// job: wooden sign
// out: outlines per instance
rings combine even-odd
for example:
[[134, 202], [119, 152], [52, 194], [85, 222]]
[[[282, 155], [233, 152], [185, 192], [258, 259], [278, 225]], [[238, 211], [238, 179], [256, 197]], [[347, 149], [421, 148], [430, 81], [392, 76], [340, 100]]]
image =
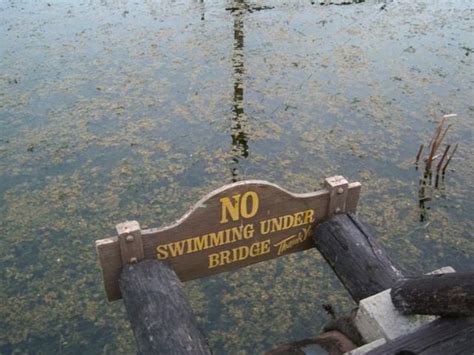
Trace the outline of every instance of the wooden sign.
[[315, 192], [300, 194], [293, 194], [273, 184], [264, 181], [250, 180], [227, 185], [205, 196], [179, 220], [171, 225], [159, 228], [140, 230], [139, 223], [134, 220], [117, 225], [118, 236], [96, 241], [96, 245], [108, 300], [112, 301], [121, 298], [118, 282], [122, 266], [128, 263], [133, 263], [146, 259], [154, 259], [169, 262], [181, 280], [186, 281], [227, 271], [313, 247], [312, 237], [314, 226], [335, 213], [355, 212], [361, 186], [358, 182], [349, 184], [343, 177], [337, 176], [325, 180], [326, 188]]

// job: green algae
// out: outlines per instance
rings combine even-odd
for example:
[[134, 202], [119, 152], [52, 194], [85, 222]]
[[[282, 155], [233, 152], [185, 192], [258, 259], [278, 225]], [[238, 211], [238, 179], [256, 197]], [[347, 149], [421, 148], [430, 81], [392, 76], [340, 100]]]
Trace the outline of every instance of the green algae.
[[[226, 2], [145, 2], [139, 5], [125, 1], [36, 3], [0, 3], [6, 48], [0, 55], [0, 227], [0, 264], [4, 271], [0, 291], [0, 353], [132, 353], [136, 348], [122, 303], [106, 304], [93, 245], [94, 240], [113, 235], [115, 223], [136, 218], [145, 229], [173, 222], [203, 195], [235, 179], [266, 179], [292, 191], [302, 192], [319, 189], [323, 177], [340, 174], [363, 184], [358, 216], [373, 228], [378, 240], [402, 266], [419, 274], [448, 264], [461, 271], [473, 269], [472, 217], [473, 197], [472, 86], [468, 71], [473, 59], [469, 49], [469, 2], [431, 4], [427, 2], [387, 3], [386, 10], [371, 2], [347, 6], [317, 6], [300, 0], [287, 5], [269, 1], [264, 4], [275, 8], [251, 13], [225, 11]], [[280, 343], [316, 335], [327, 320], [321, 304], [331, 302], [341, 314], [355, 306], [319, 254], [314, 249], [233, 272], [187, 283], [184, 288], [215, 353], [257, 353]], [[419, 144], [428, 140], [441, 115], [457, 112], [449, 139], [461, 146], [430, 206], [425, 223], [419, 223], [418, 190], [419, 173], [413, 163]], [[244, 40], [237, 49], [234, 28], [236, 23]], [[236, 55], [244, 68], [236, 77]]]

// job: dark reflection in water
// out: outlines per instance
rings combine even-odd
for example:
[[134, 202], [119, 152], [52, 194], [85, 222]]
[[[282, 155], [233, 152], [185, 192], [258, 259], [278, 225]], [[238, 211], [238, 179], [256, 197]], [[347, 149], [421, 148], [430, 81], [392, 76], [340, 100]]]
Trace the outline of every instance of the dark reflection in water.
[[[366, 1], [364, 0], [358, 0], [340, 1], [335, 1], [325, 0], [319, 2], [319, 5], [347, 5], [363, 3]], [[315, 4], [314, 0], [310, 3]]]
[[233, 53], [232, 57], [234, 82], [231, 132], [232, 144], [232, 163], [231, 168], [232, 178], [232, 182], [238, 181], [238, 167], [239, 163], [242, 158], [247, 158], [249, 154], [248, 135], [248, 118], [244, 110], [244, 94], [243, 77], [245, 73], [244, 58], [244, 30], [243, 15], [248, 7], [244, 0], [235, 0], [233, 4], [233, 9], [239, 9], [236, 11], [232, 11], [233, 16], [234, 40]]
[[199, 0], [201, 16], [200, 18], [202, 22], [203, 21], [205, 20], [205, 5], [204, 0]]

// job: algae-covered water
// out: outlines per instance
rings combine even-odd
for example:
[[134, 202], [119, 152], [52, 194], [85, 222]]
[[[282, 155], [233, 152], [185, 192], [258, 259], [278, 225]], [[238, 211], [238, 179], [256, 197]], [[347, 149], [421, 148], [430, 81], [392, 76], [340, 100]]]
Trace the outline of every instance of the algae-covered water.
[[[392, 258], [405, 268], [420, 274], [448, 264], [460, 271], [474, 270], [473, 212], [474, 148], [473, 133], [473, 5], [471, 1], [367, 1], [341, 6], [337, 2], [285, 1], [194, 1], [64, 0], [60, 1], [0, 0], [0, 330], [0, 354], [101, 354], [134, 353], [135, 345], [122, 302], [106, 303], [93, 241], [113, 235], [116, 223], [135, 218], [145, 228], [173, 222], [205, 194], [226, 183], [246, 179], [266, 179], [296, 193], [318, 189], [323, 178], [338, 174], [363, 185], [358, 217], [371, 227]], [[355, 306], [319, 254], [311, 250], [216, 276], [186, 283], [185, 291], [215, 354], [257, 354], [277, 344], [317, 335], [328, 319], [320, 305], [331, 302], [342, 316]], [[445, 142], [460, 145], [437, 189], [429, 189], [430, 200], [421, 211], [418, 202], [419, 171], [413, 165], [420, 143], [427, 145], [442, 115], [456, 113]]]

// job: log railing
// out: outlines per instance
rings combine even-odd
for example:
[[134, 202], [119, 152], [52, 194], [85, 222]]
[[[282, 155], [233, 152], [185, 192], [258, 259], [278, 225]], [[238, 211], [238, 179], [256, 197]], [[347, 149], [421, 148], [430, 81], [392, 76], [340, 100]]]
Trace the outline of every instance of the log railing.
[[[175, 224], [157, 229], [141, 230], [138, 222], [130, 221], [117, 225], [118, 236], [100, 240], [96, 244], [108, 299], [112, 301], [122, 297], [138, 344], [139, 354], [212, 354], [205, 337], [198, 328], [196, 320], [182, 290], [181, 282], [226, 271], [314, 247], [318, 249], [357, 304], [366, 298], [391, 288], [391, 299], [394, 306], [401, 314], [422, 314], [455, 317], [459, 318], [443, 318], [427, 324], [415, 332], [390, 341], [379, 349], [383, 354], [402, 353], [407, 349], [415, 349], [413, 353], [424, 353], [414, 343], [423, 344], [429, 350], [438, 342], [450, 344], [457, 349], [474, 349], [474, 272], [469, 272], [411, 277], [392, 261], [363, 224], [354, 216], [360, 191], [360, 183], [349, 183], [341, 176], [325, 179], [325, 189], [307, 194], [293, 194], [264, 181], [245, 181], [223, 187], [206, 196]], [[344, 335], [356, 344], [361, 342], [345, 333]]]

